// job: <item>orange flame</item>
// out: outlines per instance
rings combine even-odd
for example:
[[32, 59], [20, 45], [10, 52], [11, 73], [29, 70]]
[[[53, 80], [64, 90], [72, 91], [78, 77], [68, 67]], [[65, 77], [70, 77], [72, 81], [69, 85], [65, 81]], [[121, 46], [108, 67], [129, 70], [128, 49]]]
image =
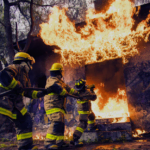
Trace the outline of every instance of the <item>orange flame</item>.
[[[68, 141], [73, 140], [73, 134], [75, 130], [75, 127], [71, 127], [73, 128], [65, 126], [64, 139]], [[44, 132], [44, 136], [43, 133], [34, 133], [33, 138], [35, 140], [44, 140], [46, 136]]]
[[115, 117], [112, 123], [118, 123], [127, 122], [127, 117], [123, 117], [118, 119], [119, 118], [116, 119]]
[[46, 138], [44, 136], [39, 133], [33, 136], [34, 141], [35, 140], [44, 140]]
[[134, 133], [131, 135], [134, 137], [140, 137], [140, 134], [146, 133], [146, 131], [145, 130], [137, 129], [136, 129]]
[[147, 24], [150, 19], [150, 15], [148, 15], [148, 18], [140, 23], [136, 29], [137, 30], [132, 30], [134, 23], [134, 19], [132, 18], [134, 13], [134, 4], [129, 0], [115, 0], [110, 6], [106, 13], [100, 13], [96, 14], [94, 9], [90, 9], [87, 11], [86, 20], [86, 25], [82, 28], [77, 31], [76, 26], [75, 28], [75, 23], [70, 21], [66, 15], [66, 8], [60, 9], [57, 6], [53, 7], [53, 12], [49, 16], [49, 23], [43, 23], [39, 26], [41, 27], [40, 36], [43, 40], [45, 44], [50, 45], [56, 45], [62, 50], [55, 49], [54, 51], [60, 54], [62, 59], [61, 60], [63, 64], [67, 64], [74, 65], [78, 64], [80, 65], [89, 64], [97, 62], [101, 62], [105, 60], [119, 58], [123, 58], [124, 64], [129, 57], [133, 56], [139, 52], [137, 46], [139, 38], [147, 42], [150, 34], [150, 28]]
[[103, 98], [99, 92], [99, 89], [95, 89], [95, 92], [97, 96], [97, 99], [95, 101], [91, 101], [92, 106], [92, 110], [94, 113], [96, 117], [96, 119], [101, 118], [111, 118], [124, 117], [121, 119], [117, 121], [115, 120], [114, 119], [113, 123], [118, 122], [126, 122], [127, 117], [129, 117], [129, 113], [128, 109], [127, 98], [125, 91], [126, 90], [122, 90], [118, 89], [117, 95], [115, 97], [111, 97], [108, 99], [108, 103], [106, 104], [102, 110], [100, 110], [99, 105], [101, 105], [101, 99], [103, 99]]

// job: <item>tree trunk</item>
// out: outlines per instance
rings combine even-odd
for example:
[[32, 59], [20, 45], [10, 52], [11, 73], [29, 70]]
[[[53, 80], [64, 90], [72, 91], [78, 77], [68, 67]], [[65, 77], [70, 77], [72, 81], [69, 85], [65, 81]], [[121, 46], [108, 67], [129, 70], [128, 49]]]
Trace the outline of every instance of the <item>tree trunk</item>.
[[2, 70], [3, 69], [1, 60], [0, 62], [0, 70]]
[[9, 64], [13, 61], [15, 53], [13, 47], [12, 34], [12, 30], [10, 20], [10, 6], [8, 0], [3, 0], [4, 2], [4, 20], [5, 26], [6, 40], [6, 57], [7, 61]]

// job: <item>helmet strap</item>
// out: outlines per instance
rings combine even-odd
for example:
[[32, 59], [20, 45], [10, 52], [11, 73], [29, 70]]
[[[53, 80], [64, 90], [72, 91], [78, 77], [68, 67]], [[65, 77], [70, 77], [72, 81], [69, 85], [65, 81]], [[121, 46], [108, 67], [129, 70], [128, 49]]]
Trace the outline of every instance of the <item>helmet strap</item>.
[[26, 62], [29, 68], [29, 70], [32, 70], [32, 66], [30, 62], [31, 61], [28, 61]]

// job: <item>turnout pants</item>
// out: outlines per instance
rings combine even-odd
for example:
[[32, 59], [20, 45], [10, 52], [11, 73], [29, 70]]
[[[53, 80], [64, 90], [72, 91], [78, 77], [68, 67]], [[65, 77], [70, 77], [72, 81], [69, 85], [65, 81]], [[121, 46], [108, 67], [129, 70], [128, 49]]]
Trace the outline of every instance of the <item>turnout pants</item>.
[[18, 147], [19, 149], [23, 148], [27, 148], [27, 147], [32, 145], [33, 144], [32, 135], [32, 121], [31, 117], [29, 113], [25, 113], [24, 116], [16, 109], [15, 109], [11, 112], [12, 111], [8, 112], [10, 111], [6, 112], [10, 114], [14, 113], [12, 114], [17, 117], [13, 117], [16, 119], [12, 119], [12, 117], [8, 117], [8, 114], [7, 116], [0, 113], [0, 126], [4, 123], [7, 118], [11, 119], [14, 122], [17, 136]]
[[55, 112], [57, 113], [47, 114], [47, 115], [51, 122], [51, 123], [47, 131], [47, 133], [46, 138], [44, 143], [45, 145], [46, 146], [50, 144], [58, 144], [56, 145], [61, 146], [64, 140], [64, 114], [61, 112]]
[[93, 112], [89, 113], [91, 114], [79, 114], [79, 122], [78, 126], [77, 126], [75, 131], [73, 135], [73, 136], [74, 141], [78, 141], [76, 140], [80, 139], [81, 136], [84, 131], [87, 127], [91, 129], [92, 128], [94, 128], [95, 124], [95, 116]]

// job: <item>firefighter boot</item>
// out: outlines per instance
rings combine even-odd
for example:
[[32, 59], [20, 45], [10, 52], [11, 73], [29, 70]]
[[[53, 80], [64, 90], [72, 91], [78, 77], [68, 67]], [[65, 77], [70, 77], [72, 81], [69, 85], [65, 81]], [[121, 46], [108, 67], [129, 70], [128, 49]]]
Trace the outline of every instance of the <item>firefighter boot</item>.
[[78, 147], [83, 146], [83, 142], [79, 142], [80, 136], [78, 136], [75, 134], [73, 134], [73, 140], [69, 142], [71, 143], [69, 144], [76, 146], [74, 147]]
[[79, 147], [83, 146], [83, 142], [79, 142], [78, 140], [76, 141], [70, 141], [70, 144], [76, 146], [74, 147]]
[[54, 144], [48, 144], [50, 145], [45, 145], [46, 150], [57, 150], [58, 149], [58, 145]]
[[57, 146], [60, 148], [64, 148], [69, 147], [69, 144], [65, 143], [67, 142], [62, 141], [59, 143], [57, 143]]
[[28, 146], [19, 148], [18, 150], [38, 150], [38, 147], [33, 145], [32, 146]]
[[76, 141], [74, 142], [76, 147], [78, 147], [83, 146], [83, 142]]

